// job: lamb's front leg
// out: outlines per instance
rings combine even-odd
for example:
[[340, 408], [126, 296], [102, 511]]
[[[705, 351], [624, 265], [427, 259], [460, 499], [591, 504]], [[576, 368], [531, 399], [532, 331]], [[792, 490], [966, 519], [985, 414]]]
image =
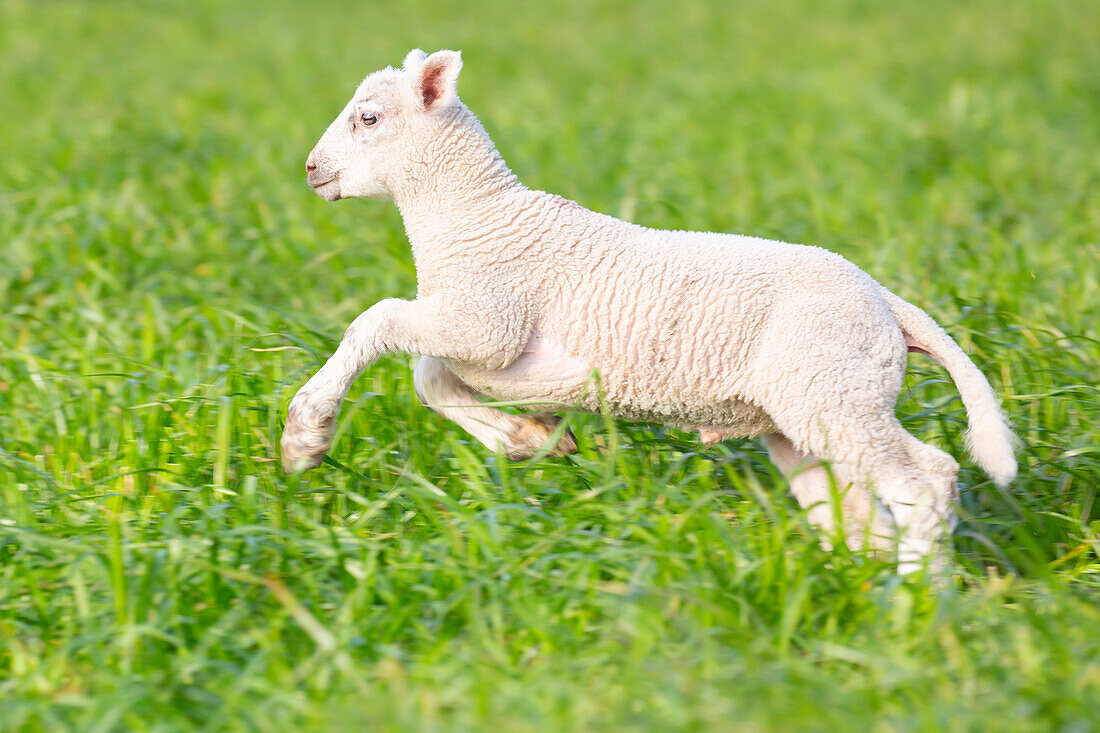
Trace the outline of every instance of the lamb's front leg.
[[[508, 318], [505, 312], [482, 303], [476, 310], [467, 303], [450, 301], [442, 296], [413, 301], [390, 299], [381, 301], [360, 315], [347, 330], [335, 353], [299, 391], [291, 402], [281, 442], [283, 467], [287, 472], [315, 467], [322, 462], [334, 435], [340, 406], [356, 378], [385, 352], [402, 352], [457, 359], [498, 369], [512, 361], [520, 352], [526, 339], [524, 318]], [[497, 314], [498, 320], [488, 320], [484, 314]]]
[[441, 359], [421, 356], [414, 370], [414, 387], [423, 404], [438, 414], [454, 422], [492, 451], [503, 451], [510, 460], [523, 460], [531, 457], [544, 447], [548, 448], [550, 455], [562, 455], [576, 451], [575, 437], [566, 429], [554, 446], [546, 445], [557, 429], [561, 421], [552, 415], [532, 414], [515, 415], [483, 404], [479, 399], [480, 395], [450, 370]]

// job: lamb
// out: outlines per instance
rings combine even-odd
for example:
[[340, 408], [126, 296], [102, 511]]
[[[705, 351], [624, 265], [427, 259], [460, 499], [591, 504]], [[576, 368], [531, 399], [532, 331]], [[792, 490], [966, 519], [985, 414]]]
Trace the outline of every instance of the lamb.
[[387, 351], [419, 354], [413, 384], [422, 403], [461, 426], [489, 449], [523, 459], [542, 449], [558, 455], [576, 449], [572, 438], [550, 415], [510, 414], [482, 403], [482, 397], [596, 411], [603, 405], [619, 418], [656, 422], [699, 433], [703, 443], [759, 435], [811, 521], [830, 534], [837, 529], [831, 498], [839, 485], [843, 534], [850, 545], [897, 553], [899, 573], [942, 558], [942, 540], [955, 523], [957, 463], [950, 455], [911, 436], [893, 412], [912, 350], [928, 354], [949, 370], [969, 415], [968, 447], [978, 463], [1001, 486], [1015, 476], [1014, 438], [989, 383], [956, 343], [923, 311], [890, 292], [850, 262], [824, 249], [738, 235], [649, 229], [587, 210], [574, 202], [523, 186], [506, 165], [476, 117], [458, 98], [456, 84], [462, 64], [459, 52], [413, 50], [399, 70], [389, 67], [367, 76], [307, 158], [307, 183], [326, 201], [355, 197], [391, 198], [402, 213], [416, 266], [418, 287], [416, 300], [383, 299], [356, 318], [329, 361], [300, 389], [290, 404], [280, 447], [286, 471], [319, 466], [332, 441], [339, 407], [356, 377]]

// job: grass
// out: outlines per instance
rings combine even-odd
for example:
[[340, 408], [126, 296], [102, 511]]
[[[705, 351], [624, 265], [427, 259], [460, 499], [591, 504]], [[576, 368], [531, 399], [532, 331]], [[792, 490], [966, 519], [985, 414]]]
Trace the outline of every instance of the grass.
[[[0, 654], [0, 730], [430, 730], [1091, 730], [1100, 725], [1100, 463], [1097, 324], [1100, 317], [1100, 5], [1084, 2], [874, 4], [849, 0], [819, 2], [522, 4], [500, 2], [250, 3], [0, 2]], [[824, 551], [756, 442], [731, 442], [703, 450], [693, 435], [574, 414], [579, 454], [510, 465], [416, 404], [406, 356], [387, 357], [360, 380], [344, 408], [332, 464], [299, 480], [283, 476], [274, 458], [286, 404], [357, 313], [382, 297], [412, 295], [415, 276], [397, 213], [387, 203], [322, 203], [303, 184], [302, 160], [363, 74], [400, 59], [411, 46], [462, 48], [466, 64], [460, 90], [525, 182], [652, 226], [733, 231], [818, 244], [840, 252], [939, 318], [992, 379], [1024, 441], [1019, 479], [1001, 492], [964, 458], [956, 581], [942, 587], [865, 557]], [[961, 457], [964, 413], [944, 372], [916, 356], [899, 408], [911, 431]]]

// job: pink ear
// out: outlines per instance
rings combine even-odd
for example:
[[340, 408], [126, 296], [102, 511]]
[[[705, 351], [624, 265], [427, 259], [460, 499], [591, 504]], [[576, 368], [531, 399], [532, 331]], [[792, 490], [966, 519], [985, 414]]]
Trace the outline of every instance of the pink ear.
[[444, 103], [457, 96], [457, 78], [462, 66], [461, 56], [459, 52], [447, 50], [441, 50], [428, 56], [419, 70], [418, 79], [418, 91], [424, 109], [429, 110]]

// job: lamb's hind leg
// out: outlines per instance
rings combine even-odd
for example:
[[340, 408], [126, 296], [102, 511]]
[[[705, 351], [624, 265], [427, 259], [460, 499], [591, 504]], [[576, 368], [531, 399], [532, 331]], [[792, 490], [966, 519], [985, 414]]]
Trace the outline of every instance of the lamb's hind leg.
[[[955, 508], [959, 500], [956, 479], [959, 466], [955, 459], [946, 453], [917, 439], [902, 428], [899, 422], [900, 436], [906, 454], [881, 482], [882, 488], [878, 490], [883, 499], [890, 507], [904, 531], [899, 540], [899, 572], [918, 569], [923, 558], [928, 557], [930, 568], [937, 572], [943, 570], [947, 562], [945, 541], [957, 523]], [[900, 473], [900, 480], [890, 481]]]
[[[941, 569], [946, 560], [943, 542], [954, 521], [953, 505], [955, 498], [954, 474], [958, 467], [950, 456], [922, 443], [905, 431], [892, 412], [860, 404], [856, 395], [850, 401], [837, 405], [817, 405], [817, 418], [804, 425], [808, 428], [799, 441], [808, 449], [831, 457], [838, 475], [871, 493], [885, 505], [897, 527], [895, 541], [887, 541], [886, 546], [896, 545], [898, 553], [898, 572], [905, 573], [915, 571], [927, 560], [934, 570]], [[878, 544], [878, 536], [871, 538], [871, 545]]]
[[[847, 484], [838, 478], [834, 478], [815, 457], [800, 450], [785, 436], [779, 433], [765, 434], [762, 439], [774, 464], [789, 480], [792, 494], [807, 513], [809, 521], [831, 536], [835, 533], [837, 512], [833, 502], [834, 485], [840, 500], [839, 512], [844, 530], [844, 539], [849, 548], [856, 550], [865, 548], [892, 549], [896, 529], [890, 512], [862, 486]], [[823, 544], [830, 546], [829, 540], [823, 540]]]
[[[511, 460], [523, 460], [531, 457], [546, 444], [559, 425], [560, 419], [549, 415], [513, 415], [483, 404], [478, 400], [479, 395], [450, 370], [441, 359], [421, 356], [414, 370], [414, 385], [417, 395], [426, 407], [454, 422], [491, 450], [504, 452]], [[563, 455], [576, 450], [576, 443], [570, 431], [566, 430], [557, 443], [548, 452], [552, 455]]]

